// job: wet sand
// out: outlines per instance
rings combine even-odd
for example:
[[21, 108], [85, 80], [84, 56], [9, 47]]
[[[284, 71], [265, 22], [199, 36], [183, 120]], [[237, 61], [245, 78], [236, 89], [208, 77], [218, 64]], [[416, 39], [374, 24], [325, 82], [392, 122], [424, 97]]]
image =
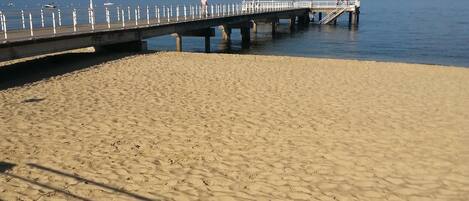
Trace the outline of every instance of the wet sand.
[[0, 91], [0, 200], [158, 200], [448, 200], [467, 200], [469, 196], [469, 69], [426, 65], [283, 57], [182, 53], [158, 53], [127, 57], [45, 80], [32, 84]]

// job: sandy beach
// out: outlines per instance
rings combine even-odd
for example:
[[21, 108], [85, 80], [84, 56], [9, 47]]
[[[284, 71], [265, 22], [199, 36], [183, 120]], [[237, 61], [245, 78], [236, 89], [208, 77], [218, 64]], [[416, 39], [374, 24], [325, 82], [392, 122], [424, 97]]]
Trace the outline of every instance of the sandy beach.
[[439, 66], [362, 61], [243, 55], [181, 53], [170, 52], [129, 56], [23, 86], [0, 90], [0, 200], [294, 200], [402, 200], [419, 201], [434, 200], [463, 201], [469, 199], [469, 69]]

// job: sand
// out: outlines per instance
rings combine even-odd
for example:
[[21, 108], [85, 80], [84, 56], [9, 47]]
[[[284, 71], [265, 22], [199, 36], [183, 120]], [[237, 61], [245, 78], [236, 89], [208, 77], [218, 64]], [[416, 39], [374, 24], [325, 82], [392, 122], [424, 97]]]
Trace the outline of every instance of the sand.
[[182, 53], [157, 53], [127, 57], [31, 84], [0, 91], [0, 198], [4, 200], [350, 200], [469, 200], [469, 69], [437, 66], [359, 61], [263, 56]]

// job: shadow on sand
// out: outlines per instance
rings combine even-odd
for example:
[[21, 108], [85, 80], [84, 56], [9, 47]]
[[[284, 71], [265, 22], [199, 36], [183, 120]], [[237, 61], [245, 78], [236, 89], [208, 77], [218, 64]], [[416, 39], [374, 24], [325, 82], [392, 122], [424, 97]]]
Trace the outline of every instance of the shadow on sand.
[[42, 57], [8, 65], [0, 66], [0, 90], [4, 90], [9, 88], [16, 87], [35, 82], [52, 77], [84, 69], [109, 61], [118, 59], [136, 54], [137, 53], [118, 53], [102, 52], [98, 53], [92, 52], [85, 52], [81, 53], [67, 53]]
[[[72, 174], [39, 165], [35, 164], [26, 164], [31, 167], [34, 168], [61, 176], [71, 178], [84, 183], [88, 185], [93, 185], [98, 187], [107, 189], [126, 196], [136, 200], [149, 201], [154, 201], [155, 199], [148, 198], [141, 195], [124, 190], [123, 188], [115, 187], [78, 176], [77, 174]], [[46, 189], [52, 190], [56, 192], [78, 200], [89, 201], [93, 200], [74, 194], [70, 193], [67, 189], [61, 189], [45, 184], [23, 177], [7, 172], [17, 165], [15, 164], [0, 161], [0, 175], [4, 175], [27, 183], [39, 186]]]

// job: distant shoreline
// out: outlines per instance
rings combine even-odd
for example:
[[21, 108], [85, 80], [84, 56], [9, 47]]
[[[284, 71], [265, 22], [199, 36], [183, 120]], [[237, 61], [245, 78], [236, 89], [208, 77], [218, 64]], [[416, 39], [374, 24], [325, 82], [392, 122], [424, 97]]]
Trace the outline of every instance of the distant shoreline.
[[[469, 63], [468, 66], [456, 65], [451, 65], [432, 63], [412, 62], [393, 60], [380, 59], [376, 60], [370, 59], [358, 59], [342, 57], [338, 57], [330, 56], [330, 57], [299, 55], [291, 55], [269, 54], [261, 54], [253, 53], [255, 54], [245, 53], [217, 52], [208, 53], [209, 54], [236, 55], [257, 56], [280, 57], [305, 58], [306, 59], [321, 59], [334, 60], [357, 61], [371, 62], [384, 63], [411, 64], [433, 66], [446, 67], [465, 68], [469, 68]], [[26, 61], [31, 61], [54, 57], [69, 53], [94, 53], [94, 47], [88, 47], [90, 48], [85, 48], [67, 51], [50, 54], [43, 55], [19, 59], [8, 61], [0, 62], [0, 67], [7, 66], [13, 64], [17, 64]], [[170, 53], [175, 52], [170, 50], [150, 50], [143, 52], [136, 52], [134, 53], [130, 52], [125, 54], [127, 54], [136, 56], [141, 55], [157, 53]], [[186, 52], [184, 53], [206, 54], [202, 52]], [[121, 53], [115, 53], [109, 52], [108, 55], [117, 54]]]

